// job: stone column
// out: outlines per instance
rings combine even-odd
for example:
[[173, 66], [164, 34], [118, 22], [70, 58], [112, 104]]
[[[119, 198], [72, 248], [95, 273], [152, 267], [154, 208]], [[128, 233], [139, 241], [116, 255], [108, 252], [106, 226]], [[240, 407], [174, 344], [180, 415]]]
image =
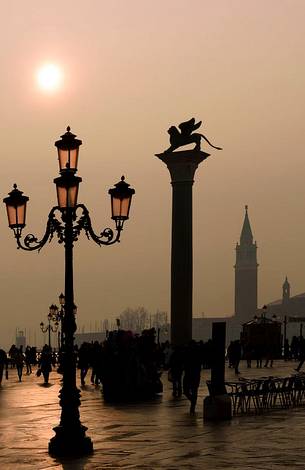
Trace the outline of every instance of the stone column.
[[210, 155], [201, 151], [191, 150], [186, 151], [166, 152], [155, 155], [166, 164], [171, 176], [171, 182], [173, 190], [172, 203], [172, 235], [171, 258], [171, 342], [175, 345], [182, 345], [188, 342], [192, 339], [192, 315], [193, 293], [193, 260], [192, 237], [192, 187], [194, 180], [194, 175], [197, 168], [200, 163]]

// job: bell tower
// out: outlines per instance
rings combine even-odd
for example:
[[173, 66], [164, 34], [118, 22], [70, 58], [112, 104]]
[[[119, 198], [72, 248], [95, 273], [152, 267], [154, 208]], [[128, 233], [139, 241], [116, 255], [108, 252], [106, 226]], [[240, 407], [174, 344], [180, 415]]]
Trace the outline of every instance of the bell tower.
[[254, 315], [257, 309], [257, 274], [258, 270], [257, 255], [257, 247], [256, 242], [253, 242], [253, 237], [248, 214], [248, 206], [245, 206], [245, 215], [239, 243], [237, 243], [236, 248], [235, 281], [235, 319], [242, 323], [249, 321]]
[[282, 287], [283, 291], [282, 302], [283, 306], [287, 307], [288, 303], [289, 305], [290, 295], [290, 284], [288, 280], [287, 275], [286, 277]]

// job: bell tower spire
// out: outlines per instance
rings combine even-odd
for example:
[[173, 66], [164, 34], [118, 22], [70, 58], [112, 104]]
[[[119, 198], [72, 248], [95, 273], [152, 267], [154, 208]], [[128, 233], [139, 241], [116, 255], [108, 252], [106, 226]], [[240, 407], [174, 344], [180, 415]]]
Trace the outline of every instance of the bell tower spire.
[[289, 303], [290, 297], [290, 284], [288, 280], [287, 275], [286, 277], [282, 287], [283, 291], [282, 302], [285, 306]]
[[253, 237], [249, 219], [248, 214], [248, 205], [245, 205], [245, 215], [242, 229], [240, 239], [240, 243], [244, 245], [249, 245], [253, 244]]
[[256, 242], [253, 241], [253, 236], [248, 213], [248, 207], [246, 204], [244, 219], [239, 242], [236, 246], [235, 280], [235, 311], [236, 319], [243, 323], [251, 319], [257, 310], [257, 273], [258, 269], [257, 256], [257, 247]]

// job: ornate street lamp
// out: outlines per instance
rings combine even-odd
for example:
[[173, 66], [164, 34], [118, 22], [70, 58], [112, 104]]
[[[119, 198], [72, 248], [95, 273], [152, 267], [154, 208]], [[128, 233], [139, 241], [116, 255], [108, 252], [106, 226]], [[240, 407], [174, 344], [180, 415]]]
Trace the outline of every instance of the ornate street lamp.
[[[58, 330], [58, 350], [62, 349], [64, 342], [64, 337], [63, 332], [62, 323], [64, 316], [65, 297], [63, 293], [62, 292], [59, 296], [59, 300], [60, 308], [56, 307], [58, 306], [53, 304], [50, 307], [50, 313], [52, 316], [53, 321], [57, 323], [58, 326], [61, 325], [61, 328], [59, 332]], [[73, 306], [73, 312], [75, 316], [77, 313], [77, 307], [74, 303]]]
[[[58, 350], [59, 352], [63, 343], [62, 338], [63, 337], [62, 328], [61, 324], [64, 312], [62, 307], [59, 309], [56, 304], [52, 304], [50, 307], [50, 314], [52, 317], [53, 323], [54, 321], [56, 326], [57, 324], [58, 338]], [[61, 326], [61, 328], [58, 327]]]
[[[48, 319], [48, 325], [45, 326], [43, 322], [40, 323], [40, 327], [42, 332], [44, 333], [48, 332], [48, 345], [51, 350], [51, 332], [57, 333], [56, 332], [58, 331], [59, 323], [56, 317], [56, 312], [57, 306], [53, 304], [49, 307], [49, 312], [47, 317]], [[54, 322], [54, 326], [50, 324], [52, 323], [50, 322]]]
[[49, 214], [45, 233], [40, 241], [34, 234], [28, 234], [22, 241], [22, 230], [25, 226], [26, 206], [28, 199], [15, 185], [9, 196], [4, 199], [7, 209], [9, 227], [13, 230], [18, 248], [28, 251], [39, 250], [56, 235], [59, 242], [64, 244], [65, 250], [65, 295], [61, 294], [60, 302], [64, 312], [62, 320], [62, 329], [64, 337], [64, 342], [62, 363], [63, 371], [63, 383], [60, 392], [60, 405], [62, 409], [61, 413], [60, 424], [54, 428], [55, 434], [49, 444], [49, 453], [59, 456], [68, 455], [81, 455], [91, 453], [93, 449], [92, 441], [86, 434], [87, 428], [81, 424], [79, 412], [80, 400], [80, 392], [76, 385], [76, 361], [74, 349], [74, 334], [76, 330], [76, 307], [74, 303], [73, 278], [73, 246], [83, 229], [88, 237], [99, 245], [111, 245], [119, 241], [124, 222], [128, 219], [132, 195], [136, 192], [124, 181], [124, 177], [109, 192], [111, 196], [112, 219], [115, 221], [116, 233], [110, 228], [106, 228], [97, 236], [93, 230], [88, 210], [85, 205], [77, 203], [78, 189], [81, 178], [75, 176], [77, 169], [80, 141], [70, 131], [69, 126], [66, 133], [55, 144], [58, 150], [60, 176], [54, 180], [57, 190], [58, 205], [52, 208]]

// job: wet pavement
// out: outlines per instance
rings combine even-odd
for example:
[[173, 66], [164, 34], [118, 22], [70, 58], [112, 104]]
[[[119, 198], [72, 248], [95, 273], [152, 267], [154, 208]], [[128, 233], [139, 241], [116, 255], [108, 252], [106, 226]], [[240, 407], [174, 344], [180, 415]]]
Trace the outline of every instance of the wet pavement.
[[[47, 450], [49, 440], [54, 435], [52, 428], [58, 424], [60, 412], [58, 401], [58, 394], [60, 387], [60, 376], [54, 372], [50, 378], [51, 385], [45, 388], [42, 384], [42, 378], [37, 378], [34, 374], [24, 377], [22, 383], [18, 383], [16, 370], [9, 370], [9, 379], [3, 381], [0, 391], [0, 470], [39, 469], [89, 470], [102, 469], [224, 469], [228, 470], [297, 469], [305, 468], [305, 408], [278, 410], [259, 415], [236, 417], [230, 422], [215, 424], [203, 423], [202, 400], [207, 393], [206, 386], [201, 386], [198, 400], [196, 417], [188, 414], [189, 406], [186, 399], [172, 399], [169, 383], [166, 379], [167, 374], [163, 374], [164, 390], [163, 396], [152, 402], [124, 405], [108, 405], [104, 403], [100, 389], [88, 384], [82, 390], [81, 420], [88, 428], [87, 434], [92, 438], [94, 445], [94, 455], [85, 458], [59, 461], [49, 456]], [[247, 377], [256, 377], [265, 375], [286, 376], [293, 372], [296, 363], [277, 362], [272, 369], [248, 369], [242, 364], [241, 375]], [[235, 379], [234, 372], [227, 368], [227, 380]], [[202, 383], [209, 378], [209, 371], [203, 371]]]

